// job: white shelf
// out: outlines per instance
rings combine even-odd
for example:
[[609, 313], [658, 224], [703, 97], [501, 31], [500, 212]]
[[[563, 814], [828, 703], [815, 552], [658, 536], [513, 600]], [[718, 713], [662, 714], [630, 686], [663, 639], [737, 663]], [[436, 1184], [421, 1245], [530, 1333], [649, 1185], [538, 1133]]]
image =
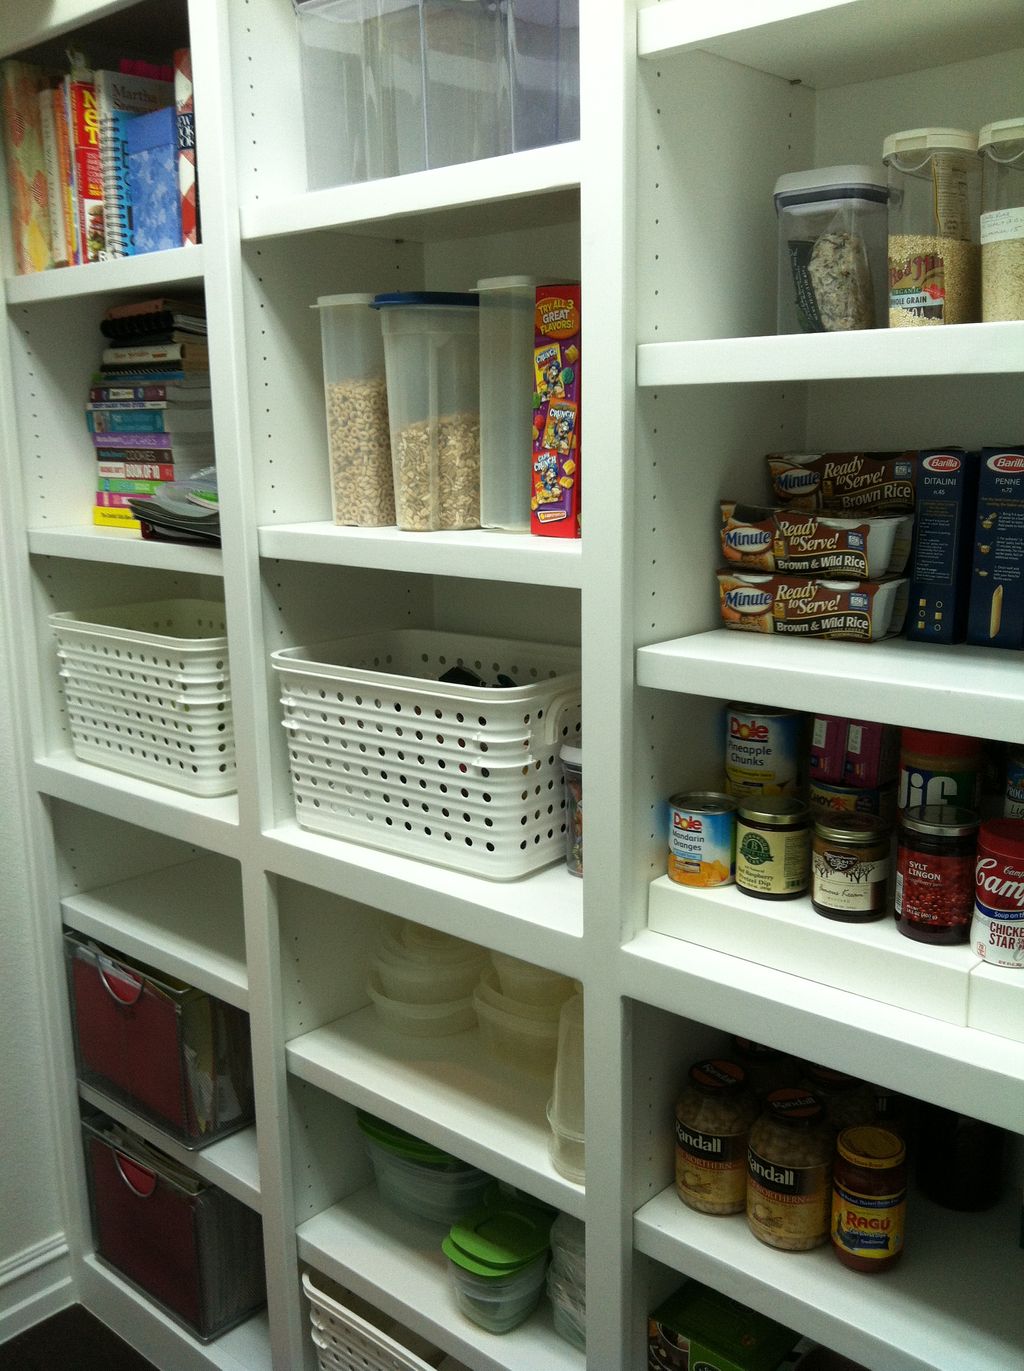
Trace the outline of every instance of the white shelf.
[[723, 1030], [776, 1046], [803, 1059], [812, 1054], [819, 1062], [919, 1099], [927, 1099], [1018, 1133], [1024, 1133], [1024, 1044], [888, 1004], [646, 929], [625, 945], [621, 986], [623, 995]]
[[181, 544], [142, 539], [138, 530], [101, 528], [96, 526], [83, 525], [74, 527], [28, 530], [27, 537], [29, 550], [31, 554], [92, 561], [132, 567], [143, 567], [220, 577], [223, 573], [223, 558], [220, 548]]
[[523, 584], [581, 587], [582, 581], [581, 540], [533, 537], [529, 534], [484, 530], [412, 533], [393, 528], [336, 527], [332, 522], [263, 526], [259, 531], [259, 550], [263, 557], [419, 573], [504, 581]]
[[1024, 978], [1019, 969], [993, 966], [980, 962], [972, 971], [969, 984], [968, 1013], [968, 1026], [998, 1037], [1005, 1037], [1019, 1043], [1024, 1041]]
[[641, 686], [705, 696], [732, 697], [741, 681], [743, 698], [814, 713], [827, 705], [830, 713], [909, 726], [920, 726], [960, 734], [970, 725], [987, 738], [1012, 741], [1024, 738], [1024, 676], [1021, 652], [964, 645], [944, 647], [895, 639], [870, 644], [802, 640], [721, 629], [639, 648], [637, 655], [637, 680]]
[[396, 177], [298, 194], [286, 199], [248, 204], [241, 209], [242, 240], [256, 240], [326, 229], [381, 232], [388, 224], [400, 229], [403, 237], [425, 241], [504, 230], [536, 224], [539, 217], [549, 221], [577, 216], [580, 178], [580, 148], [577, 142]]
[[238, 798], [236, 794], [209, 799], [197, 797], [83, 762], [69, 752], [37, 760], [32, 767], [33, 782], [40, 793], [201, 846], [206, 850], [234, 858], [239, 853]]
[[733, 0], [711, 8], [695, 6], [688, 0], [668, 0], [640, 9], [638, 27], [639, 56], [655, 60], [691, 48], [699, 48], [788, 81], [797, 81], [818, 89], [920, 70], [1012, 49], [1022, 40], [1022, 15], [1016, 0], [979, 0], [971, 5], [971, 23], [965, 24], [961, 0], [904, 0], [896, 7], [887, 0], [776, 0], [766, 5], [760, 0]]
[[971, 971], [981, 963], [967, 944], [949, 947], [932, 946], [912, 940], [900, 934], [891, 913], [884, 919], [860, 925], [827, 919], [813, 909], [810, 898], [771, 902], [746, 896], [732, 884], [713, 890], [687, 888], [664, 876], [652, 883], [649, 894], [648, 926], [652, 931], [758, 963], [786, 973], [961, 1026], [967, 1025]]
[[200, 245], [190, 248], [182, 248], [107, 261], [54, 269], [44, 272], [8, 278], [4, 285], [9, 305], [24, 305], [125, 291], [135, 291], [160, 286], [200, 289], [203, 285], [205, 253]]
[[502, 1336], [491, 1334], [463, 1316], [456, 1305], [440, 1243], [445, 1231], [443, 1226], [426, 1224], [388, 1209], [378, 1198], [375, 1187], [368, 1187], [298, 1227], [299, 1257], [478, 1371], [583, 1371], [584, 1357], [553, 1330], [550, 1304], [543, 1295], [540, 1307], [523, 1325]]
[[568, 975], [579, 976], [583, 925], [582, 881], [570, 875], [562, 862], [515, 881], [495, 882], [343, 841], [307, 832], [290, 819], [264, 835], [264, 866], [277, 874], [403, 917], [415, 910], [416, 921], [516, 956], [528, 947], [531, 960]]
[[563, 1178], [552, 1166], [548, 1154], [549, 1127], [544, 1112], [552, 1090], [552, 1076], [538, 1077], [494, 1061], [485, 1050], [477, 1028], [443, 1038], [418, 1039], [397, 1034], [382, 1023], [371, 1006], [291, 1041], [286, 1050], [291, 1073], [428, 1141], [564, 1211], [583, 1217], [583, 1188]]
[[78, 1298], [101, 1321], [121, 1332], [137, 1351], [160, 1367], [184, 1371], [273, 1371], [267, 1315], [264, 1310], [210, 1343], [202, 1344], [94, 1256], [84, 1257], [79, 1276]]
[[1024, 322], [959, 325], [942, 329], [879, 329], [845, 333], [788, 335], [644, 343], [637, 348], [637, 382], [641, 387], [832, 380], [963, 375], [1012, 374], [1024, 371]]
[[687, 1275], [727, 1290], [731, 1295], [857, 1361], [887, 1371], [962, 1371], [969, 1367], [1010, 1367], [1020, 1363], [1021, 1337], [1018, 1294], [1024, 1274], [1024, 1251], [1017, 1246], [1020, 1193], [1013, 1185], [999, 1209], [981, 1214], [962, 1214], [942, 1209], [911, 1188], [908, 1195], [906, 1250], [897, 1267], [869, 1279], [842, 1266], [828, 1246], [808, 1252], [776, 1252], [753, 1237], [743, 1216], [707, 1216], [686, 1208], [670, 1186], [644, 1205], [634, 1216], [634, 1242], [639, 1251]]
[[79, 1082], [78, 1089], [80, 1098], [131, 1130], [173, 1159], [258, 1212], [260, 1208], [260, 1192], [256, 1131], [253, 1126], [240, 1130], [199, 1150], [190, 1150], [166, 1134], [158, 1127], [115, 1100], [107, 1098], [101, 1090]]
[[104, 942], [241, 1009], [249, 1008], [243, 920], [238, 871], [221, 859], [206, 857], [61, 899], [64, 923], [80, 932]]

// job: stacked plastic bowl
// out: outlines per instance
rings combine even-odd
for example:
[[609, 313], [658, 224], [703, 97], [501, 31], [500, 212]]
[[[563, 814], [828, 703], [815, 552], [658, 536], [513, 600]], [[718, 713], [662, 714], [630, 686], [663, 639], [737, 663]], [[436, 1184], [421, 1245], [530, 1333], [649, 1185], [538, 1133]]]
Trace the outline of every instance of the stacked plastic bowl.
[[552, 1226], [550, 1236], [552, 1259], [547, 1272], [547, 1290], [554, 1310], [553, 1323], [556, 1330], [568, 1343], [585, 1350], [586, 1305], [585, 1300], [585, 1226], [581, 1221], [567, 1214], [560, 1214]]
[[495, 1058], [536, 1075], [550, 1076], [554, 1071], [559, 1039], [559, 1017], [563, 1003], [574, 994], [576, 983], [562, 975], [497, 952], [491, 952], [491, 966], [484, 969], [474, 992], [473, 1003], [486, 1050]]
[[477, 1021], [472, 993], [487, 962], [487, 952], [476, 945], [408, 921], [389, 921], [382, 929], [372, 963], [367, 990], [378, 1016], [396, 1032], [419, 1037], [447, 1036], [473, 1027]]
[[506, 1333], [521, 1324], [535, 1308], [542, 1294], [549, 1249], [549, 1234], [553, 1216], [550, 1210], [523, 1200], [499, 1197], [454, 1223], [441, 1248], [449, 1260], [449, 1270], [457, 1306], [469, 1319], [493, 1333]]
[[583, 1007], [583, 993], [574, 995], [561, 1006], [558, 1024], [557, 1057], [555, 1066], [553, 1092], [547, 1107], [547, 1116], [551, 1132], [549, 1147], [552, 1164], [559, 1173], [575, 1183], [582, 1184], [585, 1178], [585, 1141]]
[[357, 1111], [357, 1123], [363, 1134], [380, 1196], [393, 1209], [437, 1223], [452, 1224], [466, 1213], [480, 1206], [496, 1184], [490, 1176], [402, 1130], [362, 1111]]

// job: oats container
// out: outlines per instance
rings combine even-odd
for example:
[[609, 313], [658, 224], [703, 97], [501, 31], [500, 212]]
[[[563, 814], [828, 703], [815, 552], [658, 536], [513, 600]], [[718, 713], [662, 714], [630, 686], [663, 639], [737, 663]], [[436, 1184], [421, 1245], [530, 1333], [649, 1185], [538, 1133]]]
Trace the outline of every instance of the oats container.
[[787, 174], [778, 179], [773, 193], [779, 228], [777, 333], [846, 331], [884, 326], [886, 294], [886, 204], [888, 196], [884, 171], [870, 166], [844, 165]]

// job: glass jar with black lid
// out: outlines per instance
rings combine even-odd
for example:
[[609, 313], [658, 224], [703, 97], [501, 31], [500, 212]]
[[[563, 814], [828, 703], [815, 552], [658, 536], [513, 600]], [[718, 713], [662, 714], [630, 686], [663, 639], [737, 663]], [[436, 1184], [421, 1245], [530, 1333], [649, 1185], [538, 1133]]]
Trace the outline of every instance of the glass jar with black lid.
[[975, 865], [979, 816], [975, 810], [954, 806], [928, 805], [906, 809], [899, 817], [895, 903], [895, 919], [899, 932], [915, 940], [939, 944], [954, 944], [968, 941], [974, 903]]
[[889, 910], [890, 829], [880, 817], [864, 813], [820, 813], [815, 816], [812, 845], [812, 906], [819, 914], [838, 921], [862, 923], [882, 919]]

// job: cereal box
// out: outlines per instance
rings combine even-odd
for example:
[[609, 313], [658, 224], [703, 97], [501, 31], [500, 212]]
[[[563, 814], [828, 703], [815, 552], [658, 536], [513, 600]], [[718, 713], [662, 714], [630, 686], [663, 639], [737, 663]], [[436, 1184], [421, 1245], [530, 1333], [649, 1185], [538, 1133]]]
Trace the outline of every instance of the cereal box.
[[543, 285], [536, 289], [531, 506], [531, 533], [542, 536], [575, 537], [580, 536], [580, 468], [581, 434], [580, 392], [581, 360], [581, 316], [579, 284]]

